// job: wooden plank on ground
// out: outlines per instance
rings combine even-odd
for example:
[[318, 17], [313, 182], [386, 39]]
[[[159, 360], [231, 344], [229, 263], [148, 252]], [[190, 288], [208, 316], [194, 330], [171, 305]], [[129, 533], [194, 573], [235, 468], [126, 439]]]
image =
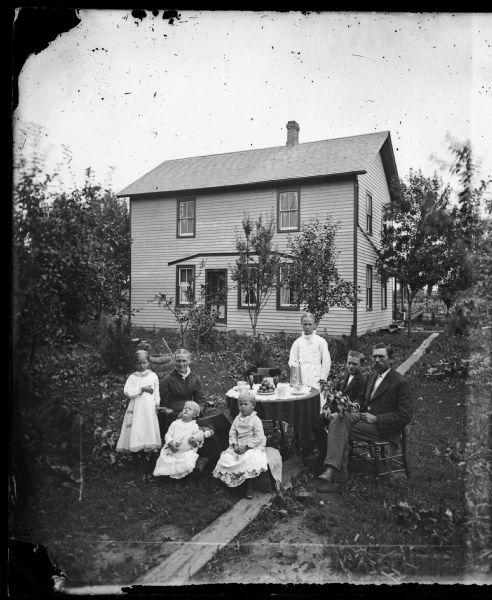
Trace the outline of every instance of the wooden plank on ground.
[[[256, 492], [252, 500], [243, 499], [238, 502], [228, 511], [219, 517], [210, 525], [193, 537], [190, 541], [186, 542], [171, 555], [136, 581], [134, 585], [182, 585], [208, 562], [215, 554], [219, 550], [229, 543], [258, 515], [261, 509], [271, 501], [273, 494]], [[283, 484], [288, 486], [292, 477], [299, 472], [302, 467], [302, 459], [297, 455], [287, 460], [283, 465]]]
[[429, 337], [425, 339], [423, 343], [413, 352], [411, 356], [400, 365], [396, 369], [399, 373], [404, 374], [419, 360], [425, 351], [427, 347], [431, 344], [434, 339], [439, 336], [440, 332], [435, 332], [437, 333], [432, 333]]

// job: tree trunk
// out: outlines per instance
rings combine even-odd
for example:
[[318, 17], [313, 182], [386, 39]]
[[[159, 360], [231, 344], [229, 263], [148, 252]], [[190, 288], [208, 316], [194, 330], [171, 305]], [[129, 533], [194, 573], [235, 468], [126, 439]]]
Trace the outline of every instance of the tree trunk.
[[411, 311], [413, 300], [414, 295], [411, 292], [409, 288], [407, 288], [408, 298], [408, 318], [407, 335], [410, 336], [411, 334], [411, 319], [412, 311]]

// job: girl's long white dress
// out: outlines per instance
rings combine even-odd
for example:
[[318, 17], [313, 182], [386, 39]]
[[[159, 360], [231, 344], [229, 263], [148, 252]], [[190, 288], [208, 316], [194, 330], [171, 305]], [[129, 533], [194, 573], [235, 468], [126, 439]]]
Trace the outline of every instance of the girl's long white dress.
[[[188, 442], [189, 438], [198, 432], [199, 428], [195, 420], [186, 422], [181, 419], [177, 419], [171, 423], [165, 437], [165, 444], [157, 460], [153, 475], [156, 476], [169, 476], [170, 478], [177, 479], [183, 478], [194, 470], [198, 456], [198, 447], [194, 448]], [[180, 442], [180, 446], [178, 452], [172, 452], [167, 445], [171, 441], [176, 442]]]
[[293, 342], [291, 349], [289, 360], [289, 366], [300, 366], [302, 384], [319, 389], [319, 384], [318, 382], [321, 378], [326, 380], [329, 374], [331, 366], [331, 358], [326, 340], [314, 332], [309, 335], [303, 334]]
[[[117, 445], [116, 450], [122, 452], [155, 451], [161, 447], [161, 440], [158, 420], [155, 408], [160, 403], [159, 382], [157, 375], [153, 371], [147, 370], [143, 372], [135, 372], [128, 377], [124, 387], [124, 395], [131, 400], [124, 417], [120, 435]], [[153, 386], [153, 394], [146, 392], [140, 393], [141, 388], [146, 386]]]
[[[240, 485], [247, 479], [256, 477], [268, 469], [266, 450], [265, 452], [266, 441], [261, 420], [254, 411], [244, 418], [240, 413], [235, 419], [230, 429], [229, 440], [230, 447], [222, 453], [213, 472], [213, 476], [221, 480], [229, 487], [236, 487]], [[243, 454], [237, 454], [232, 447], [232, 444], [248, 445], [249, 449]]]

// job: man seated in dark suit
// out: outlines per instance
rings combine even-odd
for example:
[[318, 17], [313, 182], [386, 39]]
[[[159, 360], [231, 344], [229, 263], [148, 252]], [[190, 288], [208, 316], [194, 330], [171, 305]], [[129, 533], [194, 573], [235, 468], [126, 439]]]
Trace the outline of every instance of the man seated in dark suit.
[[159, 387], [160, 395], [160, 405], [157, 409], [161, 436], [165, 434], [170, 424], [178, 415], [183, 408], [186, 401], [193, 400], [200, 406], [200, 415], [197, 419], [197, 424], [201, 427], [206, 427], [214, 431], [214, 435], [205, 439], [204, 444], [199, 451], [199, 457], [195, 470], [202, 471], [209, 462], [214, 467], [222, 451], [228, 447], [228, 436], [230, 424], [225, 415], [218, 410], [213, 408], [214, 403], [207, 402], [204, 397], [201, 379], [190, 370], [191, 354], [187, 349], [178, 349], [175, 354], [175, 369], [161, 380]]
[[405, 426], [411, 421], [414, 411], [414, 401], [408, 380], [391, 367], [392, 347], [378, 342], [373, 348], [372, 358], [374, 365], [374, 371], [368, 378], [364, 389], [357, 400], [361, 407], [360, 412], [346, 412], [342, 417], [335, 413], [331, 417], [328, 433], [327, 451], [324, 463], [325, 470], [318, 477], [324, 482], [316, 489], [320, 492], [336, 492], [348, 477], [347, 471], [349, 448], [349, 440], [366, 441], [390, 441], [396, 445]]
[[[352, 402], [357, 402], [360, 395], [363, 392], [366, 381], [365, 377], [361, 371], [365, 357], [361, 352], [351, 350], [348, 353], [345, 373], [340, 379], [336, 381], [333, 387], [334, 392], [339, 391], [348, 396]], [[327, 450], [327, 434], [326, 429], [330, 424], [330, 420], [325, 415], [325, 411], [320, 414], [318, 427], [314, 430], [317, 461], [316, 470], [321, 469]]]

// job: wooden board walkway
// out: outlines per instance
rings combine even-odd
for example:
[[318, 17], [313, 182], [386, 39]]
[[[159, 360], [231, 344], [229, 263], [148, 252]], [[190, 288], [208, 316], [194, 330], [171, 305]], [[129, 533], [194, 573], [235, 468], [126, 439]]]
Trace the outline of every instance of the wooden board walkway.
[[[206, 564], [215, 554], [219, 550], [228, 544], [258, 515], [262, 508], [272, 500], [274, 493], [261, 493], [256, 491], [252, 500], [243, 499], [239, 501], [228, 511], [219, 517], [211, 524], [182, 545], [162, 562], [150, 570], [128, 587], [139, 586], [177, 586], [185, 583], [190, 584], [188, 580]], [[64, 593], [72, 595], [123, 595], [122, 586], [114, 585], [96, 585], [73, 588], [65, 588]], [[284, 487], [289, 487], [292, 477], [299, 473], [303, 466], [301, 456], [294, 456], [283, 462], [282, 478]]]
[[435, 332], [425, 339], [423, 343], [412, 353], [412, 355], [401, 364], [396, 369], [399, 373], [404, 374], [418, 361], [432, 342], [441, 332]]
[[[273, 493], [256, 493], [252, 500], [243, 499], [239, 501], [228, 511], [219, 517], [210, 525], [193, 537], [190, 541], [186, 542], [159, 565], [150, 570], [142, 577], [137, 580], [134, 585], [182, 585], [205, 565], [215, 554], [219, 550], [231, 542], [259, 513], [261, 509], [271, 501]], [[303, 465], [300, 456], [295, 456], [284, 462], [282, 478], [284, 486], [288, 486], [292, 477], [300, 471]]]

